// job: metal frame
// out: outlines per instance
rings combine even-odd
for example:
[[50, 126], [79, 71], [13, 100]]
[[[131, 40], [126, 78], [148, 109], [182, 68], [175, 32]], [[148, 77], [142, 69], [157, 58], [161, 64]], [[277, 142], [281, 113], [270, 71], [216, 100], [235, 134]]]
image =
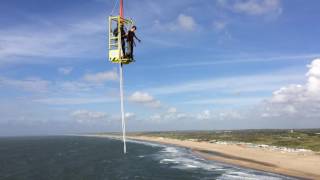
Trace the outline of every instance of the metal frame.
[[[133, 21], [134, 20], [121, 18], [121, 16], [109, 16], [109, 42], [108, 46], [109, 54], [109, 61], [113, 63], [124, 64], [128, 64], [134, 61], [133, 60], [132, 58], [124, 58], [121, 42], [121, 33], [120, 24], [122, 24], [127, 27], [131, 27], [134, 23]], [[118, 27], [118, 33], [117, 37], [114, 37], [113, 34], [113, 28], [112, 24], [115, 23], [117, 23]]]

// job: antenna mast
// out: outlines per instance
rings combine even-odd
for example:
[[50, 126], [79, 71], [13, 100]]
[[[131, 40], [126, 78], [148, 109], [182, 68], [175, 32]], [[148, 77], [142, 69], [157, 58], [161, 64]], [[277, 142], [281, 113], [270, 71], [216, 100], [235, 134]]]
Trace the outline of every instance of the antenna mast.
[[121, 18], [124, 18], [123, 7], [123, 0], [120, 0], [120, 3], [119, 14]]

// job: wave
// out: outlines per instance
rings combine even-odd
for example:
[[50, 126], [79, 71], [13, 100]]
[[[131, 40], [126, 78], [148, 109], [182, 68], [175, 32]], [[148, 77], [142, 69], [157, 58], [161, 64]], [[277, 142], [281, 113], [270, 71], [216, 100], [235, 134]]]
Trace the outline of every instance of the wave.
[[[132, 143], [141, 144], [153, 147], [165, 147], [167, 146], [162, 144], [156, 143], [145, 141], [137, 140], [127, 139], [126, 142]], [[120, 140], [122, 139], [117, 139]]]
[[196, 170], [203, 174], [207, 175], [209, 179], [212, 174], [219, 175], [216, 179], [225, 180], [236, 180], [240, 179], [259, 180], [280, 180], [284, 179], [289, 180], [293, 180], [294, 178], [284, 176], [266, 172], [255, 170], [242, 168], [231, 165], [226, 164], [213, 161], [206, 160], [191, 152], [191, 150], [186, 148], [160, 144], [143, 141], [130, 140], [130, 142], [142, 144], [155, 147], [159, 147], [163, 148], [151, 157], [157, 160], [161, 164], [168, 167], [182, 170], [187, 171], [192, 171]]

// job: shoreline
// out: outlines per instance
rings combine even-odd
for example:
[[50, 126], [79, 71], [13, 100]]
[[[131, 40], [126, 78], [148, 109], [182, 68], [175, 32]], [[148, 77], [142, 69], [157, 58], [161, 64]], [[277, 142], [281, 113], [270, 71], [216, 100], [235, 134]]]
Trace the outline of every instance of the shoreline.
[[205, 159], [220, 162], [237, 166], [247, 168], [268, 172], [274, 173], [291, 177], [299, 178], [304, 179], [320, 179], [320, 156], [314, 153], [309, 153], [305, 154], [303, 153], [289, 152], [285, 153], [281, 152], [270, 151], [263, 149], [254, 148], [250, 148], [233, 144], [214, 144], [206, 142], [196, 142], [184, 140], [185, 141], [174, 139], [144, 136], [128, 136], [128, 139], [146, 141], [159, 143], [178, 146], [191, 149], [194, 153], [200, 156]]
[[[301, 179], [320, 179], [320, 156], [315, 153], [280, 152], [274, 151], [269, 151], [265, 149], [251, 148], [234, 144], [214, 144], [206, 142], [197, 142], [185, 140], [181, 140], [158, 137], [144, 136], [128, 136], [127, 138], [131, 140], [137, 140], [177, 146], [191, 149], [193, 153], [207, 160], [211, 160], [236, 166], [258, 170]], [[88, 136], [112, 138], [121, 139], [122, 137], [114, 135], [88, 135]]]

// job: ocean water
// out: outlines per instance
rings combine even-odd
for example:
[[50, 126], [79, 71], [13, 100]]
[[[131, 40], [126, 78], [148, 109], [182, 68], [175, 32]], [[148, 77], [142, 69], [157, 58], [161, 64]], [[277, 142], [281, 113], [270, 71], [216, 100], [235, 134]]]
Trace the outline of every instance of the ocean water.
[[292, 178], [270, 173], [237, 167], [203, 159], [194, 154], [188, 149], [145, 142], [137, 141], [129, 141], [127, 145], [128, 154], [122, 155], [122, 141], [105, 138], [91, 137], [54, 136], [50, 137], [26, 137], [0, 138], [0, 180], [110, 180], [124, 179], [153, 180], [185, 180], [202, 179], [206, 180], [211, 179], [260, 179], [272, 180], [285, 179], [294, 179]]

